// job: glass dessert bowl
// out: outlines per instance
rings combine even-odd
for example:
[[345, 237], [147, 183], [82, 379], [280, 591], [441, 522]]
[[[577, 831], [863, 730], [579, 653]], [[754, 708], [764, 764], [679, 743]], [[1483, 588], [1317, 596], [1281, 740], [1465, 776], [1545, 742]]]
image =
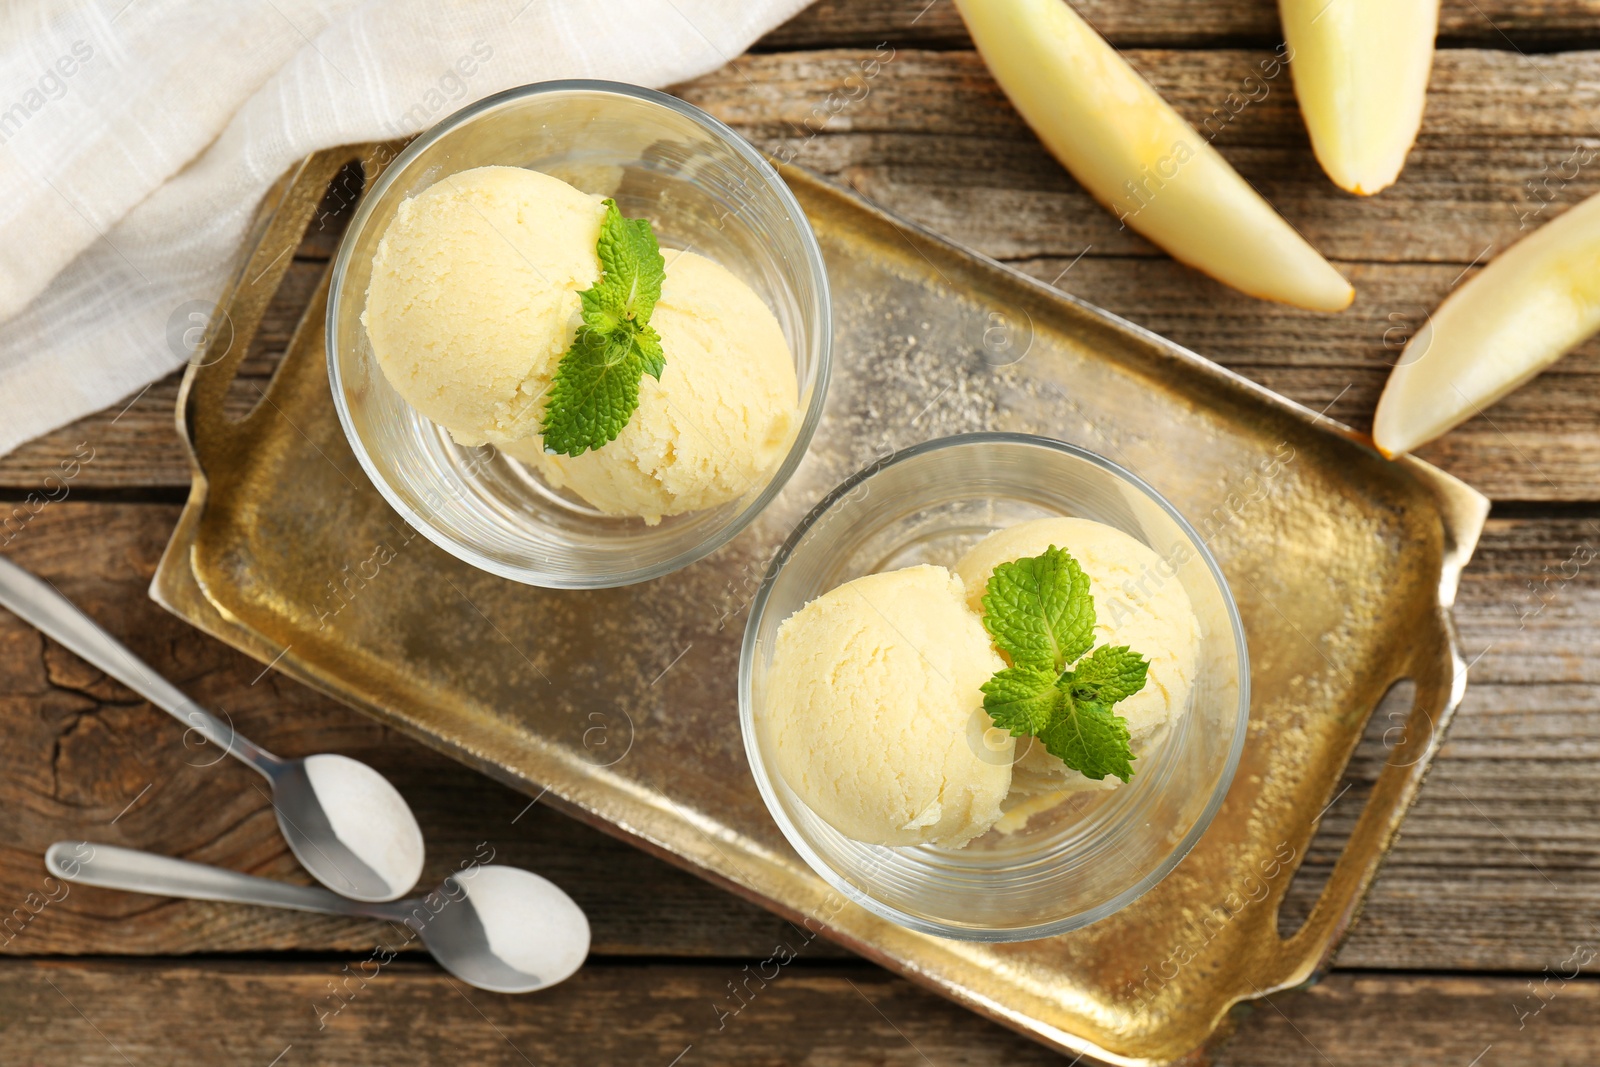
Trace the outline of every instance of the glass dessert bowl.
[[[882, 917], [921, 932], [965, 940], [1014, 941], [1050, 936], [1092, 923], [1127, 905], [1167, 875], [1198, 840], [1228, 793], [1249, 724], [1249, 668], [1243, 628], [1219, 567], [1190, 525], [1146, 483], [1099, 456], [1060, 442], [1024, 434], [984, 433], [929, 441], [876, 462], [838, 487], [798, 527], [775, 558], [752, 605], [741, 654], [739, 700], [745, 749], [763, 799], [785, 836], [812, 868], [843, 895]], [[1038, 779], [1037, 738], [1011, 739], [992, 729], [983, 706], [975, 710], [978, 725], [952, 731], [976, 765], [1009, 764], [1013, 783], [997, 823], [981, 822], [976, 836], [958, 846], [872, 843], [841, 833], [837, 796], [821, 804], [815, 780], [793, 783], [795, 731], [786, 724], [795, 677], [778, 650], [782, 625], [815, 600], [862, 576], [878, 575], [873, 597], [890, 597], [889, 572], [920, 575], [911, 585], [933, 588], [943, 571], [904, 571], [927, 563], [953, 571], [990, 533], [1066, 516], [1106, 525], [1107, 543], [1132, 539], [1139, 554], [1164, 565], [1138, 568], [1144, 594], [1184, 595], [1193, 614], [1197, 641], [1186, 701], [1136, 755], [1128, 784], [1077, 791], [1021, 790], [1016, 783]], [[886, 599], [871, 612], [911, 642], [930, 640], [913, 630], [943, 610], [936, 597], [912, 609], [918, 622], [908, 626]], [[874, 759], [873, 746], [899, 746], [919, 754], [931, 751], [925, 742], [873, 736], [845, 747]], [[935, 643], [921, 658], [935, 674], [973, 673]], [[868, 781], [834, 757], [820, 764], [828, 781]], [[844, 806], [853, 817], [872, 808], [847, 795]], [[972, 828], [959, 826], [947, 839], [959, 842]], [[849, 724], [824, 742], [836, 746]], [[845, 649], [868, 639], [853, 635]]]
[[[431, 541], [473, 566], [527, 584], [556, 588], [600, 588], [651, 580], [706, 556], [737, 534], [774, 498], [806, 452], [824, 403], [830, 365], [831, 315], [826, 274], [814, 235], [797, 201], [768, 162], [732, 130], [690, 105], [664, 94], [614, 82], [564, 81], [531, 85], [492, 96], [451, 116], [410, 144], [376, 179], [353, 217], [334, 264], [326, 323], [330, 382], [341, 425], [362, 467], [389, 504]], [[667, 282], [654, 321], [663, 328], [666, 374], [683, 373], [665, 323], [677, 257], [699, 261], [701, 281], [681, 280], [722, 299], [716, 284], [730, 276], [769, 312], [785, 378], [793, 361], [794, 405], [767, 465], [730, 455], [720, 432], [698, 432], [683, 396], [658, 391], [678, 427], [718, 470], [744, 464], [747, 477], [707, 506], [662, 514], [659, 501], [629, 515], [617, 512], [615, 485], [661, 492], [651, 473], [618, 461], [602, 486], [612, 497], [601, 500], [570, 476], [603, 452], [547, 462], [537, 436], [509, 442], [490, 433], [488, 443], [428, 418], [391, 381], [394, 337], [424, 352], [432, 342], [408, 327], [388, 328], [382, 366], [364, 315], [379, 288], [374, 259], [403, 260], [389, 240], [430, 189], [489, 172], [482, 168], [514, 168], [558, 179], [570, 196], [610, 199], [625, 218], [647, 220], [667, 262]], [[452, 227], [437, 230], [440, 254], [481, 217], [484, 231], [512, 246], [523, 237], [507, 233], [503, 217], [477, 207], [495, 193], [474, 187]], [[545, 390], [517, 393], [520, 433], [537, 424]], [[505, 281], [493, 274], [454, 284], [478, 301]], [[425, 262], [432, 249], [428, 232], [412, 225], [410, 264]], [[728, 395], [738, 396], [739, 345], [710, 355], [727, 358]], [[438, 344], [456, 378], [475, 372], [446, 344]], [[546, 277], [551, 262], [513, 249], [533, 274]], [[637, 419], [643, 419], [649, 391], [671, 379], [643, 377]], [[386, 305], [411, 311], [403, 290]], [[443, 312], [470, 320], [471, 304]], [[716, 335], [699, 321], [691, 323], [696, 337]], [[568, 292], [572, 320], [576, 322], [577, 297]], [[407, 394], [413, 400], [424, 394], [413, 381]], [[663, 453], [671, 463], [675, 444], [668, 440]]]

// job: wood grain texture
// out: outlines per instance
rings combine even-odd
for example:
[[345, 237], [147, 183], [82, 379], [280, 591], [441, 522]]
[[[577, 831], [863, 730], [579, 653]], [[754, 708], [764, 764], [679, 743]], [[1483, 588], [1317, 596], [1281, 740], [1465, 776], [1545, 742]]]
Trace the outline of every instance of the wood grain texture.
[[[1532, 56], [1483, 49], [1442, 53], [1436, 61], [1422, 133], [1398, 184], [1375, 197], [1352, 197], [1329, 182], [1311, 154], [1287, 69], [1268, 50], [1185, 51], [1138, 49], [1123, 53], [1313, 244], [1337, 261], [1470, 263], [1600, 188], [1593, 158], [1557, 172], [1575, 149], [1600, 143], [1600, 55], [1591, 51]], [[862, 193], [956, 240], [1001, 259], [1077, 254], [1089, 243], [1092, 255], [1160, 255], [1154, 248], [1097, 206], [1041, 147], [973, 52], [844, 50], [748, 57], [737, 72], [725, 69], [678, 88], [680, 94], [796, 162], [849, 179]]]
[[[206, 903], [172, 902], [80, 886], [41, 910], [28, 894], [45, 894], [42, 852], [55, 839], [85, 839], [149, 849], [283, 879], [307, 882], [277, 830], [263, 784], [253, 772], [188, 735], [183, 727], [8, 614], [0, 611], [0, 812], [0, 952], [170, 953], [371, 947], [377, 924]], [[595, 923], [596, 951], [625, 954], [767, 954], [785, 923], [668, 866], [433, 753], [197, 632], [149, 601], [145, 591], [179, 509], [165, 505], [83, 504], [67, 501], [45, 509], [6, 555], [48, 579], [158, 671], [261, 745], [288, 756], [335, 750], [368, 762], [391, 778], [416, 809], [430, 851], [424, 882], [439, 881], [487, 840], [501, 862], [537, 869], [571, 892]], [[807, 955], [840, 954], [818, 944]]]
[[[1565, 958], [1576, 940], [1600, 936], [1600, 678], [1600, 588], [1593, 561], [1600, 552], [1600, 520], [1493, 520], [1462, 588], [1458, 617], [1465, 653], [1478, 658], [1464, 707], [1340, 960], [1359, 967], [1537, 972]], [[370, 763], [392, 778], [418, 811], [429, 846], [428, 880], [441, 876], [487, 839], [501, 859], [544, 872], [574, 895], [594, 922], [597, 953], [632, 956], [695, 955], [766, 957], [789, 928], [777, 919], [668, 866], [440, 757], [195, 632], [148, 601], [144, 591], [178, 509], [168, 506], [67, 501], [43, 511], [6, 554], [51, 580], [141, 656], [201, 702], [228, 714], [243, 734], [286, 755], [338, 750]], [[184, 729], [10, 616], [0, 613], [0, 811], [0, 919], [43, 888], [42, 852], [54, 839], [81, 838], [146, 848], [281, 878], [305, 880], [278, 834], [265, 795], [248, 769], [184, 740]], [[377, 925], [216, 904], [164, 901], [78, 886], [0, 939], [0, 950], [15, 954], [361, 950], [374, 944]], [[1349, 790], [1330, 807], [1304, 874], [1291, 889], [1290, 913], [1303, 912], [1351, 828], [1385, 758], [1386, 714], [1380, 713], [1348, 772]], [[806, 948], [807, 959], [837, 952], [821, 943]]]
[[[1402, 345], [1461, 278], [1535, 226], [1600, 189], [1600, 167], [1573, 167], [1600, 145], [1600, 52], [1529, 56], [1504, 51], [1466, 50], [1439, 55], [1423, 135], [1399, 184], [1378, 198], [1352, 198], [1328, 182], [1309, 151], [1287, 72], [1263, 80], [1271, 52], [1136, 50], [1128, 55], [1191, 122], [1208, 131], [1239, 170], [1354, 281], [1359, 295], [1352, 310], [1329, 317], [1246, 298], [1166, 258], [1096, 205], [1036, 142], [973, 53], [900, 50], [886, 63], [873, 51], [839, 51], [755, 57], [681, 89], [688, 98], [740, 127], [765, 146], [846, 184], [877, 204], [1131, 319], [1318, 410], [1363, 429]], [[1600, 413], [1589, 403], [1600, 343], [1592, 340], [1551, 371], [1423, 453], [1498, 499], [1591, 500], [1600, 488]]]
[[[645, 1067], [778, 1067], [925, 1067], [930, 1064], [976, 1067], [1059, 1067], [1069, 1061], [905, 982], [864, 966], [770, 968], [765, 982], [734, 962], [687, 965], [592, 964], [562, 986], [519, 998], [471, 990], [427, 965], [396, 961], [381, 969], [333, 962], [10, 961], [0, 965], [0, 1024], [9, 1063], [120, 1067], [133, 1063], [285, 1064], [467, 1063], [489, 1067], [543, 1064]], [[1530, 994], [1526, 979], [1418, 978], [1338, 973], [1306, 993], [1276, 996], [1242, 1014], [1234, 1037], [1213, 1054], [1215, 1067], [1382, 1063], [1391, 1067], [1454, 1067], [1537, 1062], [1548, 1067], [1586, 1067], [1593, 1062], [1593, 1017], [1600, 1008], [1600, 981], [1553, 981]]]
[[[928, 47], [970, 48], [970, 40], [951, 0], [822, 0], [758, 42], [757, 51], [797, 50], [840, 45], [872, 45], [884, 40]], [[1192, 0], [1073, 0], [1073, 7], [1119, 48], [1151, 44], [1205, 46], [1244, 40], [1277, 42], [1283, 38], [1274, 0], [1246, 0], [1236, 3], [1197, 3]], [[1533, 49], [1578, 47], [1575, 41], [1592, 40], [1600, 29], [1600, 4], [1592, 0], [1549, 0], [1519, 3], [1515, 0], [1443, 0], [1439, 33], [1445, 45], [1466, 44]]]
[[[48, 577], [149, 662], [258, 741], [285, 754], [344, 751], [387, 773], [415, 807], [429, 844], [429, 880], [489, 840], [498, 860], [539, 870], [573, 894], [593, 921], [596, 958], [571, 982], [540, 995], [512, 999], [473, 992], [409, 953], [364, 984], [346, 978], [391, 931], [380, 924], [130, 895], [46, 883], [40, 854], [53, 839], [87, 836], [304, 882], [251, 772], [185, 740], [183, 728], [12, 618], [0, 612], [0, 1063], [27, 1064], [234, 1063], [912, 1064], [1063, 1064], [1037, 1046], [815, 940], [770, 982], [749, 977], [794, 931], [773, 916], [440, 757], [191, 630], [149, 602], [145, 590], [189, 482], [188, 462], [172, 426], [177, 377], [0, 459], [0, 516], [42, 489], [58, 497], [62, 464], [93, 450], [60, 499], [1, 536], [0, 551]], [[1280, 37], [1272, 0], [1073, 0], [1358, 287], [1358, 304], [1340, 316], [1316, 316], [1243, 298], [1175, 264], [1105, 215], [1037, 144], [977, 60], [950, 0], [822, 0], [731, 66], [677, 89], [765, 146], [848, 185], [884, 207], [1157, 331], [1336, 419], [1364, 428], [1398, 347], [1463, 275], [1533, 226], [1600, 189], [1600, 166], [1559, 178], [1575, 151], [1600, 149], [1600, 51], [1600, 10], [1600, 0], [1446, 0], [1424, 132], [1399, 183], [1377, 199], [1348, 198], [1324, 179], [1311, 156], [1286, 72], [1251, 83]], [[1435, 768], [1340, 957], [1341, 970], [1310, 991], [1276, 996], [1243, 1012], [1216, 1065], [1593, 1063], [1600, 979], [1563, 979], [1575, 960], [1600, 973], [1600, 580], [1600, 345], [1592, 341], [1528, 386], [1427, 449], [1425, 456], [1512, 506], [1491, 522], [1462, 587], [1457, 617], [1472, 684]], [[1379, 709], [1292, 887], [1283, 915], [1291, 927], [1311, 904], [1385, 759], [1389, 711]], [[242, 411], [271, 371], [334, 247], [338, 218], [307, 237], [255, 342], [231, 403]], [[350, 1000], [319, 1029], [334, 982]]]
[[[1442, 298], [1480, 263], [1536, 225], [1600, 189], [1600, 164], [1572, 169], [1573, 152], [1600, 154], [1600, 51], [1524, 56], [1511, 51], [1459, 50], [1439, 55], [1423, 135], [1399, 183], [1377, 198], [1351, 198], [1327, 181], [1311, 156], [1286, 74], [1247, 84], [1271, 52], [1138, 50], [1129, 55], [1189, 119], [1210, 130], [1231, 161], [1350, 276], [1359, 291], [1355, 306], [1340, 315], [1318, 315], [1247, 298], [1171, 261], [1094, 204], [1020, 122], [973, 53], [896, 50], [886, 63], [873, 50], [835, 50], [754, 56], [678, 90], [766, 146], [853, 188], [876, 203], [1145, 326], [1329, 416], [1364, 430], [1399, 349]], [[1421, 453], [1497, 499], [1558, 501], [1600, 500], [1599, 340], [1591, 340], [1536, 380]], [[70, 488], [81, 493], [161, 485], [176, 495], [189, 483], [188, 463], [171, 423], [177, 378], [172, 376], [122, 410], [121, 404], [0, 457], [0, 494], [14, 501], [40, 489], [82, 443], [96, 451]], [[252, 348], [235, 401], [242, 409], [286, 343], [332, 247], [330, 232], [314, 232], [303, 247]]]

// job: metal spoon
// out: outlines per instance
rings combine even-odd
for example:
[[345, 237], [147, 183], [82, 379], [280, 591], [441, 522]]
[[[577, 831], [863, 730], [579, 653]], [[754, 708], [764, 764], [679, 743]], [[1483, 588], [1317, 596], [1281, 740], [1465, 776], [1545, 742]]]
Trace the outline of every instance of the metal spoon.
[[589, 951], [590, 929], [584, 913], [566, 893], [542, 877], [520, 869], [496, 865], [475, 865], [449, 877], [428, 896], [386, 903], [358, 903], [314, 887], [292, 885], [221, 868], [110, 845], [65, 841], [52, 844], [45, 855], [46, 866], [54, 875], [73, 882], [158, 895], [252, 904], [327, 914], [381, 918], [409, 926], [440, 965], [466, 983], [492, 992], [519, 993], [542, 989], [566, 979], [580, 967]]
[[320, 882], [345, 896], [368, 902], [393, 901], [414, 887], [423, 867], [424, 847], [420, 828], [404, 799], [382, 775], [361, 762], [339, 755], [320, 754], [294, 760], [281, 759], [248, 741], [166, 681], [47, 583], [0, 556], [0, 603], [71, 651], [185, 723], [209, 742], [253, 767], [271, 783], [273, 805], [280, 828], [299, 862]]

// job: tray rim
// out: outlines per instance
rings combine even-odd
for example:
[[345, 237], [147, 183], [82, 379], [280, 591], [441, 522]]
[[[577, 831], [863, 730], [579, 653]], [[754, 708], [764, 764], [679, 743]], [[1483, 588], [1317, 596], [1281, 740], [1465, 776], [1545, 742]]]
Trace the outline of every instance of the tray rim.
[[[1488, 514], [1489, 500], [1462, 481], [1412, 456], [1394, 462], [1416, 477], [1436, 503], [1443, 536], [1439, 581], [1429, 612], [1442, 645], [1442, 697], [1430, 719], [1420, 694], [1407, 729], [1422, 720], [1429, 740], [1407, 775], [1390, 775], [1387, 767], [1311, 917], [1316, 919], [1360, 837], [1364, 837], [1362, 862], [1347, 878], [1356, 888], [1334, 915], [1322, 917], [1326, 936], [1308, 944], [1311, 919], [1292, 938], [1282, 939], [1273, 979], [1256, 996], [1312, 982], [1327, 966], [1362, 907], [1380, 865], [1423, 780], [1465, 689], [1465, 667], [1449, 608]], [[218, 374], [224, 389], [243, 351], [191, 363], [180, 390], [175, 421], [192, 463], [192, 491], [150, 586], [151, 599], [198, 627], [264, 662], [277, 657], [277, 667], [291, 676], [520, 791], [530, 791], [530, 779], [471, 743], [469, 736], [440, 737], [316, 673], [292, 654], [285, 654], [230, 613], [207, 590], [194, 561], [195, 543], [211, 490], [201, 456], [222, 446], [213, 415], [219, 408]], [[1226, 389], [1235, 390], [1314, 431], [1333, 434], [1372, 452], [1370, 438], [1127, 320], [885, 210], [858, 192], [788, 164], [779, 168], [787, 182], [806, 184], [1013, 285], [1019, 284], [1040, 300], [1063, 301], [1114, 331], [1130, 336]], [[340, 147], [312, 154], [284, 175], [263, 200], [235, 274], [217, 305], [234, 319], [236, 334], [251, 336], [289, 263], [269, 253], [277, 241], [298, 237], [328, 182], [349, 161], [380, 167], [397, 152], [390, 142]], [[861, 935], [825, 923], [821, 932], [848, 948], [979, 1013], [1057, 1049], [1120, 1064], [1151, 1065], [1173, 1062], [1182, 1056], [1148, 1057], [1122, 1054], [974, 990], [944, 982]], [[651, 833], [654, 819], [617, 820], [547, 787], [545, 795], [558, 809], [791, 920], [807, 920], [807, 910], [767, 896], [731, 875], [726, 855], [702, 828], [699, 833], [726, 864], [702, 849], [694, 855]], [[321, 332], [328, 282], [326, 273], [288, 347], [296, 349], [306, 328]], [[1232, 1006], [1253, 996], [1244, 994], [1220, 1004], [1202, 1048], [1225, 1035]], [[1387, 816], [1375, 809], [1379, 793], [1392, 777]]]

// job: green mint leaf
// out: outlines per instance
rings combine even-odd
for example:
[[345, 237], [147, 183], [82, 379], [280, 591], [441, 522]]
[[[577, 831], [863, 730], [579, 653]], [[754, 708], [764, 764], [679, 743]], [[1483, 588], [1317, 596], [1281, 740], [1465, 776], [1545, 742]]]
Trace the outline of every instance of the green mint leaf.
[[614, 332], [626, 323], [626, 303], [620, 290], [606, 285], [603, 279], [597, 285], [579, 293], [582, 319], [586, 327], [604, 333]]
[[1146, 683], [1149, 663], [1138, 653], [1133, 652], [1126, 646], [1100, 646], [1089, 656], [1081, 660], [1074, 669], [1063, 676], [1063, 681], [1079, 699], [1095, 701], [1110, 705], [1125, 699], [1140, 691]]
[[607, 210], [599, 235], [597, 251], [604, 272], [603, 285], [617, 294], [624, 317], [642, 324], [648, 320], [660, 295], [665, 264], [656, 239], [646, 219], [624, 219], [613, 200], [607, 199], [605, 203]]
[[1018, 737], [1036, 735], [1053, 721], [1065, 696], [1057, 686], [1055, 672], [1024, 666], [1007, 668], [997, 673], [981, 687], [984, 707], [996, 726]]
[[1071, 554], [1052, 545], [1041, 555], [998, 565], [989, 579], [982, 600], [985, 609], [984, 624], [997, 646], [1018, 666], [1030, 666], [1058, 673], [1085, 653], [1093, 644], [1095, 613], [1087, 577]]
[[1129, 782], [1133, 772], [1128, 728], [1125, 720], [1112, 712], [1108, 704], [1077, 700], [1072, 693], [1056, 686], [1062, 697], [1058, 710], [1050, 723], [1038, 734], [1046, 749], [1069, 767], [1094, 780], [1102, 780], [1109, 774]]
[[562, 358], [549, 391], [542, 429], [545, 450], [575, 457], [614, 440], [638, 405], [640, 378], [644, 368], [634, 348], [636, 338], [626, 330], [608, 334], [588, 328], [581, 329], [571, 348]]
[[659, 336], [653, 328], [647, 325], [635, 333], [633, 339], [634, 353], [641, 362], [643, 371], [650, 374], [659, 381], [665, 366], [665, 359]]
[[596, 247], [603, 275], [594, 287], [579, 293], [584, 324], [557, 366], [543, 414], [541, 429], [545, 450], [574, 457], [615, 440], [638, 407], [640, 377], [646, 372], [659, 380], [666, 364], [659, 335], [648, 321], [660, 296], [666, 266], [655, 237], [646, 219], [626, 219], [609, 198]]
[[996, 673], [982, 687], [985, 708], [995, 725], [1018, 737], [1038, 736], [1046, 750], [1089, 779], [1102, 780], [1110, 774], [1129, 782], [1134, 769], [1127, 721], [1114, 713], [1113, 706], [1142, 689], [1148, 678], [1148, 661], [1126, 646], [1103, 646], [1089, 653], [1094, 641], [1095, 611], [1088, 578], [1071, 554], [1052, 545], [1043, 554], [998, 565], [988, 581], [983, 599], [985, 627], [1013, 665]]

